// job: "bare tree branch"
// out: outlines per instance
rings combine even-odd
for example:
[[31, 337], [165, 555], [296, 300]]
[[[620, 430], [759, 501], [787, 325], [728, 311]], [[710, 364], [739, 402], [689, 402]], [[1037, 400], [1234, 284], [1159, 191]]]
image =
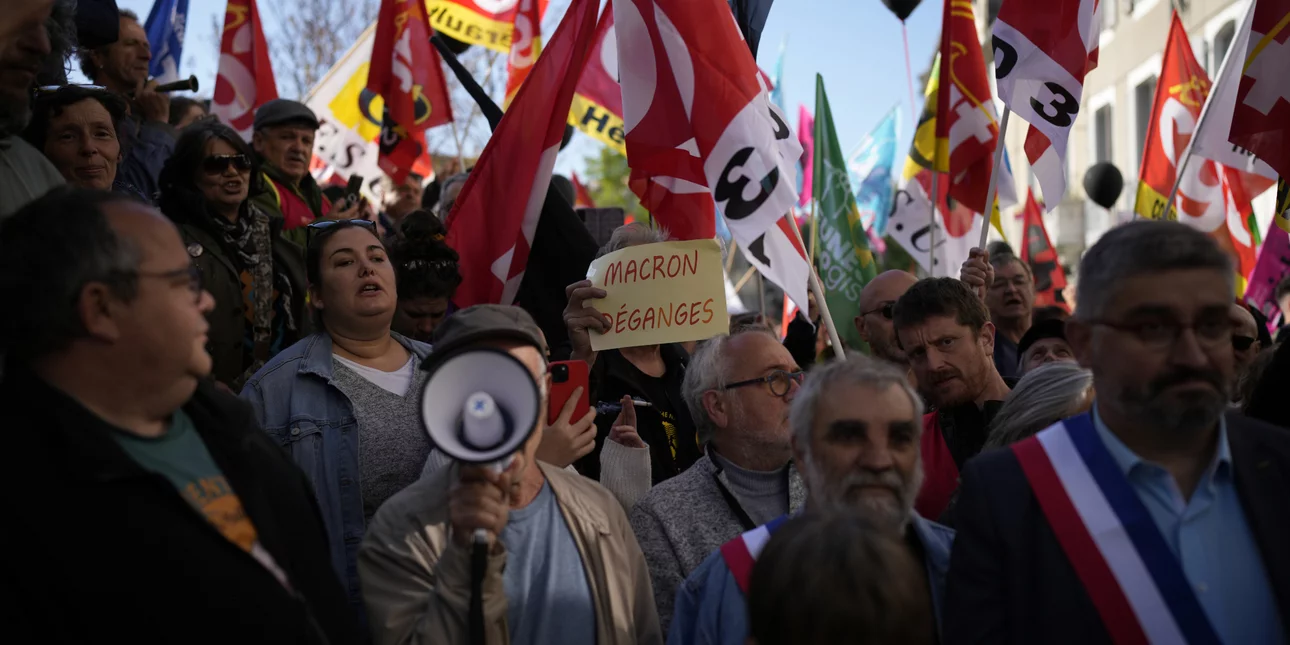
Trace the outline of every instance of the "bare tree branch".
[[262, 7], [267, 4], [271, 15], [279, 29], [266, 29], [266, 37], [272, 41], [270, 47], [281, 96], [302, 99], [336, 62], [343, 53], [356, 42], [366, 27], [376, 19], [380, 4], [375, 0], [276, 0], [271, 3], [261, 3]]

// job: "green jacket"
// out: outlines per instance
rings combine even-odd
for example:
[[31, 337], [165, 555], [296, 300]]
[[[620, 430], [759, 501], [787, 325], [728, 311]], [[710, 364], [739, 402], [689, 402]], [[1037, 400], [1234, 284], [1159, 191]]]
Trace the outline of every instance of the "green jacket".
[[[330, 204], [311, 174], [306, 174], [297, 187], [293, 188], [291, 180], [261, 157], [260, 162], [261, 174], [260, 191], [250, 196], [250, 201], [281, 223], [284, 219], [281, 190], [290, 190], [308, 205], [315, 219], [322, 217], [329, 208]], [[304, 226], [284, 231], [282, 235], [302, 249], [307, 248], [307, 232]]]
[[[207, 348], [213, 360], [213, 377], [237, 391], [242, 386], [240, 379], [252, 360], [246, 346], [249, 317], [245, 309], [241, 275], [220, 241], [218, 233], [191, 220], [179, 223], [180, 231], [190, 256], [201, 271], [205, 288], [214, 298], [216, 305], [208, 317], [209, 326]], [[274, 267], [286, 273], [292, 289], [290, 308], [296, 323], [295, 331], [287, 329], [278, 349], [284, 349], [313, 332], [312, 320], [307, 305], [307, 283], [304, 251], [281, 234], [282, 218], [270, 218]]]

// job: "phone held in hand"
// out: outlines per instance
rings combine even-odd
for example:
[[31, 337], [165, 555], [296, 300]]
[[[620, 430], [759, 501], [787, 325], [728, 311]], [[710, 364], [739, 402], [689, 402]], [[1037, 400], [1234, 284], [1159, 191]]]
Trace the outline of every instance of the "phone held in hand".
[[579, 360], [552, 362], [549, 368], [552, 379], [548, 410], [548, 424], [554, 424], [565, 405], [577, 388], [581, 387], [582, 391], [571, 417], [572, 420], [581, 419], [590, 407], [589, 396], [589, 368], [586, 362]]

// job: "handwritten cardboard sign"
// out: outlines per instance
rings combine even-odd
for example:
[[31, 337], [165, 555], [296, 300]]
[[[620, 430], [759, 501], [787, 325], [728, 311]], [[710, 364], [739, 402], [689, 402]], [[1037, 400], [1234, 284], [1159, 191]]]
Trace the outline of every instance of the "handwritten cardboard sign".
[[728, 332], [729, 320], [726, 307], [723, 265], [719, 245], [713, 240], [692, 240], [634, 246], [607, 255], [593, 262], [588, 271], [588, 279], [608, 293], [606, 298], [586, 303], [601, 312], [609, 323], [609, 331], [603, 334], [591, 333], [592, 348], [596, 351], [617, 348], [700, 340]]

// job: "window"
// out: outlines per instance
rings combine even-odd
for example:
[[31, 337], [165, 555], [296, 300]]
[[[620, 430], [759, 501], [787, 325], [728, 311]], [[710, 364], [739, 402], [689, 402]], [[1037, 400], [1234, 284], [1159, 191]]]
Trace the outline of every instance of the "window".
[[1134, 165], [1135, 169], [1140, 167], [1145, 145], [1152, 133], [1149, 132], [1150, 122], [1153, 106], [1157, 77], [1153, 75], [1134, 86], [1135, 130], [1136, 135]]
[[1228, 21], [1218, 32], [1214, 37], [1212, 48], [1212, 68], [1211, 75], [1216, 75], [1218, 70], [1222, 63], [1223, 59], [1231, 45], [1235, 37], [1236, 22], [1232, 21]]
[[1102, 20], [1101, 29], [1106, 30], [1111, 29], [1115, 27], [1117, 22], [1119, 0], [1101, 0]]
[[1113, 162], [1113, 121], [1112, 108], [1109, 104], [1096, 110], [1094, 114], [1094, 163]]

